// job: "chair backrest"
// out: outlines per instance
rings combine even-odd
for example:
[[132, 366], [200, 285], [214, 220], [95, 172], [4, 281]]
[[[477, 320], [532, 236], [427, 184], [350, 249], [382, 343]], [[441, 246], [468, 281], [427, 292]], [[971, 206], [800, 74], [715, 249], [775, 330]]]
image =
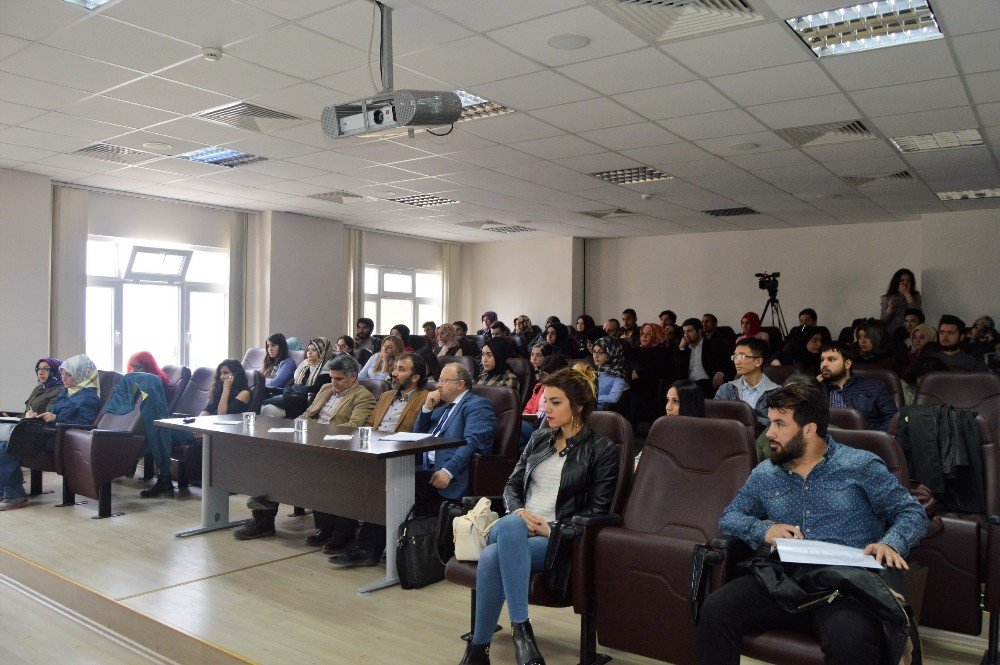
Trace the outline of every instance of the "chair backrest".
[[1000, 432], [993, 428], [982, 415], [977, 415], [976, 419], [978, 427], [982, 458], [984, 484], [985, 514], [990, 515], [1000, 514]]
[[732, 420], [741, 424], [745, 429], [750, 445], [754, 445], [758, 425], [756, 416], [752, 408], [746, 403], [741, 400], [725, 400], [707, 399], [705, 403], [705, 418]]
[[262, 348], [248, 348], [241, 363], [245, 370], [258, 370], [262, 369], [264, 360], [266, 356], [266, 349]]
[[519, 397], [522, 408], [530, 398], [534, 387], [532, 367], [529, 360], [524, 358], [508, 358], [507, 363], [508, 368], [517, 376], [520, 386], [520, 393]]
[[292, 349], [294, 350], [289, 350], [289, 357], [295, 362], [297, 366], [305, 360], [306, 356], [306, 351], [304, 350]]
[[496, 421], [494, 429], [494, 444], [492, 452], [512, 458], [516, 458], [518, 451], [518, 441], [521, 421], [518, 395], [510, 388], [498, 386], [473, 385], [470, 389], [473, 394], [488, 399], [493, 406], [496, 417]]
[[520, 334], [512, 334], [509, 338], [513, 350], [514, 350], [519, 354], [527, 355], [527, 349], [525, 349], [525, 338]]
[[411, 348], [412, 348], [416, 351], [422, 348], [428, 347], [433, 345], [427, 336], [423, 334], [411, 334], [409, 339]]
[[477, 363], [474, 359], [468, 356], [441, 356], [437, 358], [442, 369], [447, 363], [457, 362], [467, 369], [474, 378], [476, 378], [478, 371]]
[[845, 407], [830, 407], [830, 425], [843, 430], [866, 430], [866, 424], [864, 419], [859, 412], [854, 409]]
[[370, 358], [373, 355], [372, 352], [367, 349], [356, 349], [353, 351], [353, 355], [359, 364], [363, 366]]
[[907, 461], [904, 452], [893, 436], [885, 432], [874, 430], [845, 430], [831, 434], [836, 442], [852, 447], [871, 452], [879, 456], [886, 464], [890, 472], [897, 477], [901, 485], [908, 488], [910, 480]]
[[654, 422], [645, 441], [642, 460], [638, 467], [623, 513], [623, 527], [629, 530], [666, 536], [703, 543], [720, 536], [718, 525], [720, 516], [747, 479], [754, 465], [755, 459], [753, 444], [748, 442], [745, 427], [737, 421], [679, 416], [662, 416]]
[[99, 383], [101, 406], [93, 423], [96, 424], [104, 414], [106, 407], [117, 384], [122, 379], [122, 374], [115, 371], [111, 371], [99, 370]]
[[902, 384], [897, 374], [893, 371], [889, 369], [873, 366], [852, 367], [851, 374], [860, 378], [868, 378], [880, 381], [884, 386], [898, 409], [902, 408], [904, 404], [904, 398]]
[[176, 404], [180, 399], [191, 379], [192, 374], [190, 369], [186, 366], [180, 365], [164, 365], [162, 369], [167, 378], [165, 389], [168, 411], [172, 413]]
[[171, 408], [171, 413], [195, 416], [202, 412], [208, 404], [209, 396], [214, 380], [215, 369], [207, 367], [201, 367], [195, 369], [191, 375], [190, 379], [183, 392]]
[[383, 393], [390, 390], [390, 384], [387, 382], [382, 380], [366, 379], [358, 379], [358, 383], [360, 384], [372, 393], [377, 403]]
[[931, 372], [924, 376], [919, 386], [915, 401], [916, 404], [929, 404], [940, 403], [950, 405], [957, 409], [970, 410], [982, 416], [993, 430], [994, 436], [1000, 436], [1000, 376], [983, 372], [971, 373]]
[[262, 373], [257, 370], [245, 370], [246, 377], [249, 388], [250, 386], [251, 399], [248, 411], [259, 413], [263, 402], [265, 390], [265, 379]]
[[717, 326], [713, 334], [713, 338], [724, 339], [731, 341], [735, 340], [737, 336], [734, 329], [729, 326]]
[[466, 335], [466, 339], [474, 343], [479, 351], [482, 349], [484, 345], [486, 340], [484, 335], [474, 334], [469, 334], [471, 335]]
[[136, 398], [133, 410], [125, 414], [114, 414], [106, 412], [102, 414], [96, 425], [97, 429], [120, 431], [127, 431], [133, 434], [142, 434], [144, 431], [143, 422], [141, 416], [141, 406], [142, 400], [141, 395]]
[[587, 426], [595, 432], [608, 438], [619, 448], [619, 466], [621, 471], [609, 511], [613, 513], [620, 513], [628, 496], [631, 484], [633, 463], [633, 430], [627, 419], [616, 413], [605, 411], [594, 411], [587, 418]]
[[783, 385], [788, 378], [799, 371], [794, 365], [767, 365], [763, 368], [763, 372], [770, 380], [779, 385]]
[[769, 349], [772, 353], [782, 348], [784, 338], [778, 327], [772, 326], [762, 326], [761, 331], [766, 333], [769, 338]]
[[837, 342], [838, 341], [846, 343], [851, 343], [853, 340], [853, 327], [847, 326], [842, 328], [837, 338]]

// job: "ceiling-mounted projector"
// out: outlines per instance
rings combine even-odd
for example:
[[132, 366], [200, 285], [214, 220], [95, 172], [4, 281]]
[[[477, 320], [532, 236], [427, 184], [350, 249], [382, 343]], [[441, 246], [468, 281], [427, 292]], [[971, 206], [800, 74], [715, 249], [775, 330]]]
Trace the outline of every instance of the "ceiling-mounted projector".
[[450, 91], [404, 90], [384, 91], [365, 99], [342, 104], [325, 107], [321, 116], [322, 128], [326, 135], [332, 138], [348, 137], [380, 132], [397, 127], [449, 125], [457, 121], [464, 108], [458, 95]]

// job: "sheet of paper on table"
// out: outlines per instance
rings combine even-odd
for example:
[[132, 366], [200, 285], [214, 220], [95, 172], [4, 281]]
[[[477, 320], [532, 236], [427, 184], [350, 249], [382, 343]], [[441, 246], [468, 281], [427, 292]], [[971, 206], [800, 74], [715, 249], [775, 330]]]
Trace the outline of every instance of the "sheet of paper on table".
[[217, 420], [212, 423], [218, 425], [242, 425], [244, 421], [240, 420]]
[[842, 545], [814, 540], [779, 538], [775, 540], [781, 561], [787, 563], [799, 563], [825, 565], [851, 566], [878, 569], [883, 569], [882, 565], [876, 562], [873, 556], [864, 554], [863, 550]]
[[323, 440], [351, 440], [355, 437], [352, 435], [345, 434], [341, 435], [325, 435]]
[[431, 435], [424, 433], [397, 432], [386, 436], [380, 437], [382, 441], [419, 441], [427, 438]]
[[273, 427], [268, 430], [269, 433], [291, 433], [295, 431], [294, 427]]

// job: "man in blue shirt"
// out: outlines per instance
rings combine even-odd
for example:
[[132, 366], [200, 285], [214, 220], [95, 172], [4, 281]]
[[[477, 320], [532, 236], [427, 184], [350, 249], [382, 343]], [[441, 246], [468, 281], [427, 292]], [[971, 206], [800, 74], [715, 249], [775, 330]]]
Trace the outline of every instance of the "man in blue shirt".
[[[904, 558], [926, 533], [927, 519], [922, 507], [896, 479], [877, 455], [836, 443], [826, 432], [829, 419], [828, 399], [813, 385], [786, 385], [767, 397], [770, 426], [766, 434], [772, 450], [771, 462], [758, 465], [720, 519], [720, 530], [756, 549], [766, 545], [774, 547], [776, 538], [812, 539], [862, 549], [888, 568], [909, 568]], [[818, 636], [827, 662], [857, 665], [877, 663], [881, 627], [877, 615], [853, 601], [834, 601], [794, 615], [782, 609], [755, 575], [749, 575], [733, 580], [707, 597], [699, 626], [700, 663], [715, 665], [739, 664], [742, 634], [780, 628], [805, 630]]]
[[852, 408], [859, 412], [866, 423], [867, 429], [886, 431], [893, 417], [898, 410], [890, 395], [881, 381], [869, 378], [860, 378], [852, 375], [854, 360], [853, 352], [849, 346], [841, 342], [833, 342], [821, 347], [821, 386], [829, 401], [829, 406]]
[[767, 345], [762, 340], [755, 338], [746, 338], [737, 345], [731, 358], [736, 369], [737, 378], [721, 386], [714, 396], [715, 400], [741, 400], [748, 404], [754, 411], [760, 424], [766, 428], [769, 424], [767, 417], [766, 396], [781, 387], [769, 379], [763, 372], [763, 366], [767, 353]]

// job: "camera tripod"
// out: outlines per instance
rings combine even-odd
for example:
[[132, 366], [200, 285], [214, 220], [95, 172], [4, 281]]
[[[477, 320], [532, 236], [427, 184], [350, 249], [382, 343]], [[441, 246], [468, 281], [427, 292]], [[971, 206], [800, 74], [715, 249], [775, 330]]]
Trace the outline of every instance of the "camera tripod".
[[769, 297], [763, 310], [760, 317], [762, 324], [769, 310], [771, 311], [771, 325], [778, 328], [783, 338], [788, 337], [788, 330], [780, 303], [776, 293], [769, 293]]

